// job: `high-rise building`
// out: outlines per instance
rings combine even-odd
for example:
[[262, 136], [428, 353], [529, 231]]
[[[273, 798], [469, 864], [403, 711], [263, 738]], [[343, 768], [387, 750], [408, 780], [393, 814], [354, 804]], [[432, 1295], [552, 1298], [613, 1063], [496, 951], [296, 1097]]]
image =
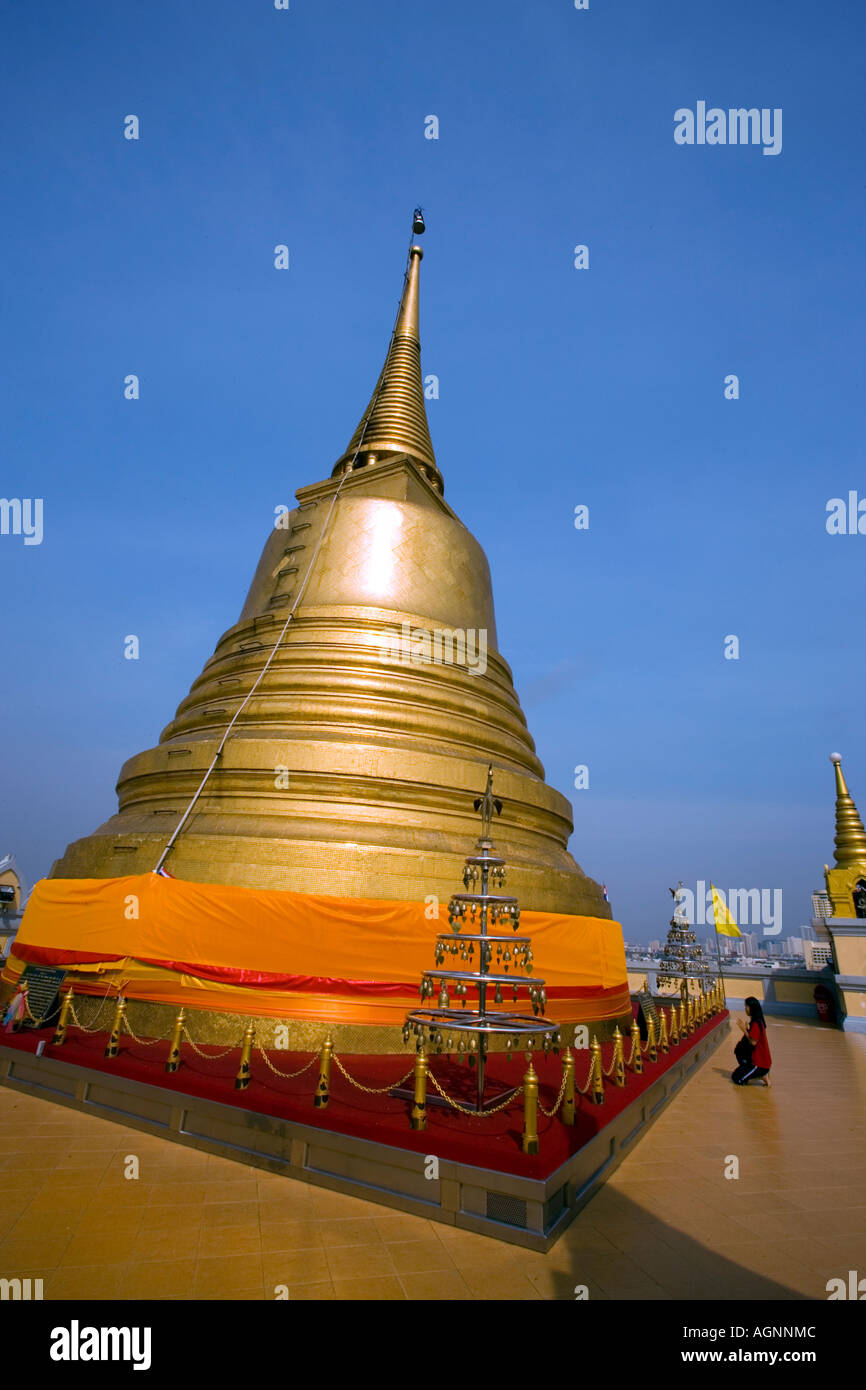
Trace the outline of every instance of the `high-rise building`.
[[820, 971], [828, 965], [833, 965], [832, 947], [829, 943], [815, 942], [804, 942], [804, 959], [807, 970]]
[[829, 895], [826, 891], [814, 891], [811, 896], [813, 918], [819, 919], [823, 919], [831, 916], [833, 911], [832, 904]]

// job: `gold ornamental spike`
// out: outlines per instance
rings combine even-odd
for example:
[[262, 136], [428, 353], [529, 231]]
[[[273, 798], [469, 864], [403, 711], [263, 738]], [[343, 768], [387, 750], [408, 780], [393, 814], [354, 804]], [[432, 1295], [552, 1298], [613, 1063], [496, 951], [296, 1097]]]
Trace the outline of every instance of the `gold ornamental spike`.
[[836, 786], [836, 815], [835, 860], [837, 866], [846, 866], [866, 861], [866, 834], [859, 813], [847, 786], [841, 766], [841, 756], [837, 753], [832, 753], [829, 758], [834, 765]]
[[641, 1043], [639, 1027], [636, 1019], [634, 1019], [631, 1026], [631, 1035], [632, 1049], [630, 1063], [634, 1073], [640, 1075], [643, 1071], [643, 1065], [641, 1053]]
[[337, 476], [351, 469], [382, 461], [385, 456], [407, 455], [417, 463], [428, 480], [440, 494], [444, 492], [443, 480], [436, 463], [426, 412], [421, 367], [419, 321], [419, 270], [423, 252], [420, 246], [414, 244], [410, 249], [399, 311], [384, 365], [372, 397], [346, 450], [334, 466], [331, 476]]

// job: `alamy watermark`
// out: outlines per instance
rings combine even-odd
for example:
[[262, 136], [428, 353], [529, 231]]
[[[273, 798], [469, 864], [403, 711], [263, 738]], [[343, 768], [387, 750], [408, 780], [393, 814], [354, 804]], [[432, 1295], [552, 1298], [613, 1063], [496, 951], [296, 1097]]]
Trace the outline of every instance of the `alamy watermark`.
[[[760, 926], [764, 936], [778, 936], [782, 930], [782, 888], [731, 888], [726, 891], [717, 888], [718, 895], [727, 906], [736, 923], [741, 929], [745, 926]], [[702, 880], [698, 880], [695, 891], [682, 887], [679, 891], [674, 916], [678, 921], [687, 921], [697, 926], [710, 925], [714, 923], [712, 888]]]
[[483, 675], [487, 668], [487, 629], [413, 628], [411, 623], [403, 621], [400, 632], [389, 633], [381, 643], [380, 654], [383, 660], [410, 666], [430, 665], [455, 665], [464, 667], [473, 674]]
[[689, 108], [678, 108], [674, 114], [674, 142], [680, 145], [763, 145], [762, 155], [778, 155], [782, 149], [782, 108], [708, 108], [706, 101], [698, 100], [694, 112]]
[[145, 1326], [82, 1326], [76, 1318], [67, 1326], [56, 1326], [51, 1332], [50, 1358], [54, 1361], [118, 1361], [131, 1362], [134, 1371], [150, 1369], [152, 1361], [152, 1328]]
[[43, 499], [39, 498], [34, 499], [0, 498], [0, 535], [24, 535], [24, 545], [38, 545], [42, 543], [43, 535]]
[[866, 535], [866, 498], [861, 499], [855, 489], [848, 492], [847, 498], [830, 498], [826, 504], [826, 532], [831, 535]]

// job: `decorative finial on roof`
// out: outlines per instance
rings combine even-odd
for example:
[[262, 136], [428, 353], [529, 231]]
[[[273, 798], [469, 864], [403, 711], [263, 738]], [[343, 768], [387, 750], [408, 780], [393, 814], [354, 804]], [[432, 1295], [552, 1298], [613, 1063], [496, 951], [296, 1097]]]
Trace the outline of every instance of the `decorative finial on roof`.
[[847, 786], [841, 766], [841, 754], [831, 752], [830, 759], [834, 766], [836, 787], [836, 817], [835, 860], [838, 867], [861, 863], [866, 864], [866, 834], [857, 808]]
[[[437, 466], [427, 420], [420, 359], [419, 304], [419, 272], [424, 250], [414, 243], [409, 250], [402, 297], [384, 366], [369, 404], [346, 450], [333, 469], [333, 476], [383, 460], [388, 456], [403, 454], [410, 456], [437, 491], [444, 492], [443, 480]], [[425, 226], [422, 210], [416, 207], [412, 223], [413, 236], [423, 234]]]

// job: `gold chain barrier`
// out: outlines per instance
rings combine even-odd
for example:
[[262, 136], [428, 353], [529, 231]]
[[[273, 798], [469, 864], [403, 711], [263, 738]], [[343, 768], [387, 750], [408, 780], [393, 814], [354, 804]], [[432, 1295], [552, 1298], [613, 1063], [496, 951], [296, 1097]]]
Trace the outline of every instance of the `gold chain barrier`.
[[277, 1068], [271, 1061], [265, 1049], [258, 1045], [256, 1049], [263, 1059], [270, 1071], [275, 1075], [285, 1079], [293, 1079], [303, 1074], [312, 1067], [317, 1059], [319, 1054], [315, 1053], [311, 1055], [310, 1059], [303, 1067], [296, 1071], [287, 1073]]
[[123, 1029], [132, 1039], [137, 1045], [144, 1046], [151, 1046], [169, 1039], [173, 1033], [168, 1033], [158, 1038], [150, 1039], [146, 1040], [138, 1037], [134, 1032], [130, 1025], [125, 1013], [124, 1012], [123, 1023]]
[[339, 1058], [336, 1054], [332, 1054], [332, 1059], [346, 1080], [357, 1089], [366, 1094], [377, 1095], [384, 1095], [390, 1092], [394, 1088], [403, 1084], [413, 1072], [415, 1068], [415, 1063], [400, 1080], [390, 1083], [384, 1087], [376, 1088], [366, 1086], [356, 1080], [349, 1074]]
[[442, 1098], [451, 1106], [459, 1112], [475, 1118], [484, 1118], [500, 1112], [508, 1107], [524, 1091], [522, 1085], [510, 1094], [505, 1101], [481, 1112], [465, 1107], [448, 1095], [432, 1072], [428, 1070], [427, 1075]]
[[55, 1005], [46, 1015], [39, 1019], [34, 1016], [29, 1006], [29, 999], [25, 999], [25, 1009], [26, 1015], [33, 1024], [38, 1028], [44, 1027], [58, 1010], [59, 1006]]
[[[98, 1032], [103, 1030], [98, 1026], [86, 1026], [80, 1023], [75, 1012], [73, 991], [70, 987], [67, 997], [69, 1004], [69, 1015], [74, 1026], [80, 1030], [89, 1034]], [[98, 1019], [110, 995], [107, 991], [101, 1001], [95, 1017]]]
[[[603, 1066], [601, 1045], [596, 1036], [592, 1038], [588, 1073], [584, 1086], [576, 1086], [575, 1057], [570, 1047], [563, 1048], [562, 1077], [554, 1105], [548, 1110], [539, 1099], [539, 1080], [529, 1052], [523, 1083], [508, 1094], [500, 1103], [481, 1111], [462, 1104], [448, 1093], [432, 1071], [425, 1048], [418, 1048], [412, 1067], [398, 1080], [381, 1087], [367, 1086], [353, 1076], [335, 1053], [330, 1035], [302, 1067], [288, 1073], [275, 1065], [262, 1045], [255, 1047], [271, 1074], [282, 1079], [297, 1079], [319, 1062], [319, 1077], [314, 1100], [316, 1108], [326, 1108], [330, 1098], [330, 1071], [332, 1061], [350, 1085], [366, 1095], [384, 1095], [403, 1085], [414, 1072], [414, 1097], [409, 1119], [414, 1130], [427, 1128], [426, 1088], [430, 1082], [444, 1102], [453, 1110], [468, 1117], [482, 1118], [499, 1114], [523, 1096], [524, 1121], [522, 1148], [526, 1154], [538, 1154], [537, 1115], [552, 1119], [562, 1110], [562, 1123], [574, 1125], [576, 1096], [590, 1096], [594, 1104], [605, 1103], [605, 1079], [624, 1088], [627, 1069], [640, 1076], [644, 1069], [643, 1053], [652, 1064], [658, 1061], [658, 1051], [666, 1053], [725, 1007], [720, 988], [671, 1006], [668, 1012], [660, 1007], [658, 1036], [654, 1019], [648, 1017], [646, 1043], [641, 1043], [638, 1021], [633, 1019], [630, 1030], [630, 1050], [627, 1059], [624, 1053], [625, 1039], [617, 1024], [613, 1033], [613, 1053], [609, 1067]], [[181, 1007], [170, 1034], [148, 1040], [137, 1036], [126, 1017], [126, 1000], [120, 991], [115, 996], [116, 1004], [105, 1057], [116, 1057], [119, 1041], [125, 1031], [138, 1046], [154, 1046], [171, 1038], [165, 1070], [173, 1073], [181, 1065], [181, 1040], [185, 1038], [199, 1059], [218, 1062], [237, 1050], [237, 1043], [216, 1053], [207, 1052], [191, 1036], [185, 1024], [185, 1010]], [[103, 995], [90, 1026], [83, 1025], [76, 1014], [74, 993], [70, 984], [60, 1001], [42, 1020], [36, 1020], [25, 1000], [26, 1014], [36, 1026], [42, 1026], [60, 1009], [52, 1045], [62, 1045], [70, 1024], [89, 1035], [105, 1030], [99, 1021], [111, 992]], [[251, 1060], [255, 1042], [255, 1026], [248, 1022], [243, 1035], [239, 1069], [234, 1082], [236, 1089], [245, 1090], [251, 1082]]]
[[556, 1102], [551, 1110], [546, 1109], [541, 1102], [540, 1096], [537, 1103], [538, 1108], [546, 1118], [554, 1118], [564, 1100], [570, 1076], [572, 1093], [572, 1120], [565, 1123], [573, 1123], [574, 1062], [569, 1049], [566, 1049], [563, 1059], [563, 1071], [562, 1080]]
[[577, 1094], [582, 1096], [588, 1093], [592, 1085], [595, 1069], [595, 1056], [591, 1051], [589, 1070], [586, 1083], [583, 1087], [576, 1087]]
[[182, 1034], [189, 1043], [197, 1055], [204, 1060], [220, 1060], [236, 1050], [236, 1045], [231, 1046], [218, 1054], [209, 1054], [204, 1052], [191, 1037], [185, 1025], [182, 1025], [181, 1030]]

